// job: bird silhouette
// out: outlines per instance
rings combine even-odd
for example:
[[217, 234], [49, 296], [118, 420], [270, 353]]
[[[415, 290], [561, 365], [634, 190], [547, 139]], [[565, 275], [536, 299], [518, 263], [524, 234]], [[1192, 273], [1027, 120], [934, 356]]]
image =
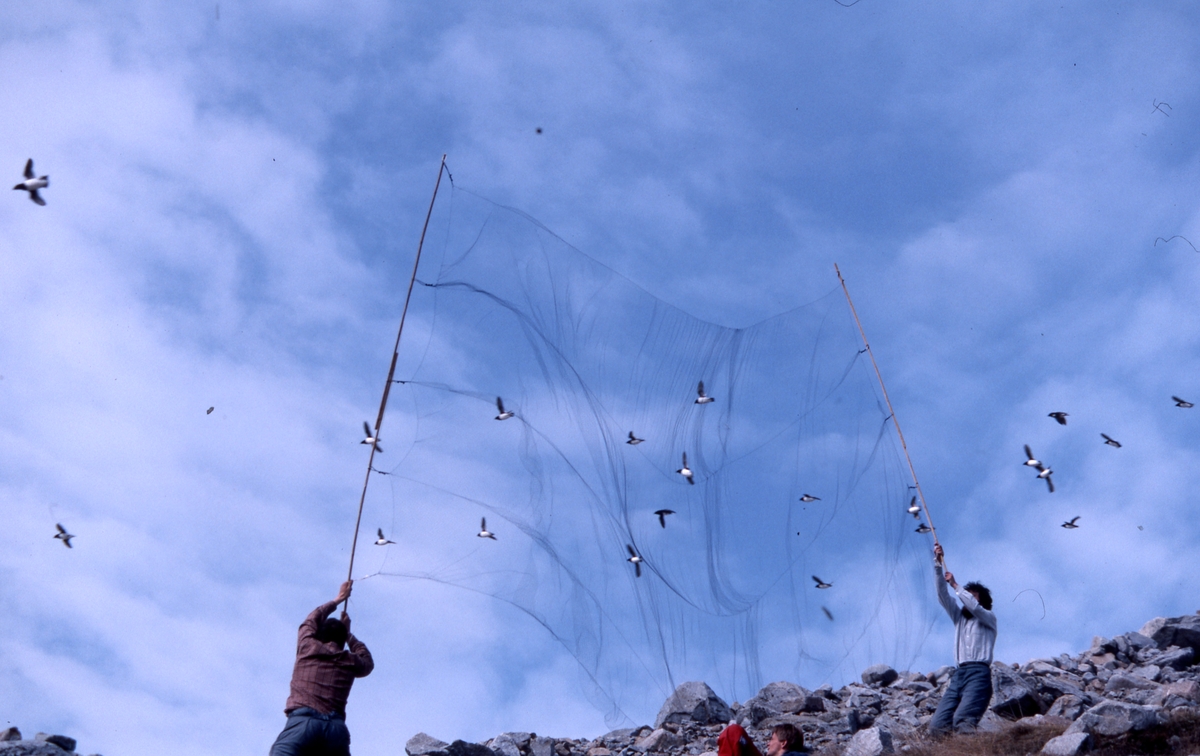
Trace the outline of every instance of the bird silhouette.
[[386, 538], [383, 533], [380, 527], [377, 531], [377, 539], [374, 543], [375, 545], [384, 546], [390, 544], [394, 544], [395, 542]]
[[627, 545], [627, 549], [630, 556], [626, 559], [635, 566], [635, 576], [639, 578], [641, 577], [641, 564], [644, 560], [635, 550], [632, 545]]
[[832, 583], [827, 583], [823, 581], [817, 576], [813, 575], [812, 578], [815, 582], [816, 586], [815, 587], [819, 589], [826, 589], [832, 587]]
[[698, 382], [697, 397], [694, 403], [699, 404], [704, 404], [714, 402], [714, 398], [708, 396], [705, 392], [704, 382], [702, 380]]
[[56, 524], [57, 534], [52, 537], [56, 539], [60, 539], [67, 548], [73, 548], [71, 545], [70, 540], [75, 537], [74, 535], [69, 533], [61, 524]]
[[481, 520], [481, 530], [476, 536], [482, 538], [488, 538], [492, 540], [497, 540], [495, 535], [487, 530], [486, 517], [482, 517]]
[[1074, 529], [1078, 528], [1077, 521], [1081, 516], [1076, 516], [1068, 521], [1062, 523], [1061, 527], [1068, 529]]
[[379, 439], [376, 435], [372, 435], [370, 427], [368, 423], [364, 421], [363, 423], [363, 427], [366, 438], [359, 443], [372, 445], [375, 451], [382, 453], [383, 451], [379, 444]]
[[1054, 419], [1061, 425], [1067, 425], [1067, 421], [1068, 413], [1064, 412], [1052, 412], [1047, 415]]
[[633, 431], [630, 431], [626, 443], [630, 445], [637, 445], [644, 442], [646, 439], [639, 438], [634, 435]]
[[682, 453], [682, 467], [676, 471], [679, 474], [686, 478], [689, 484], [694, 484], [693, 473], [688, 467], [686, 451]]
[[496, 397], [496, 404], [499, 414], [494, 419], [501, 421], [508, 419], [514, 416], [513, 412], [505, 410], [501, 397]]
[[658, 517], [661, 527], [665, 529], [665, 520], [666, 516], [671, 515], [676, 513], [672, 510], [666, 509], [661, 509], [654, 512], [654, 514]]
[[1121, 443], [1112, 438], [1106, 434], [1101, 433], [1101, 435], [1104, 440], [1104, 444], [1112, 446], [1115, 448], [1121, 448]]
[[38, 190], [48, 186], [48, 175], [39, 177], [36, 177], [33, 169], [33, 160], [31, 157], [27, 162], [24, 171], [25, 181], [18, 184], [13, 187], [14, 190], [24, 190], [28, 192], [30, 200], [41, 206], [45, 206], [45, 202], [40, 195]]

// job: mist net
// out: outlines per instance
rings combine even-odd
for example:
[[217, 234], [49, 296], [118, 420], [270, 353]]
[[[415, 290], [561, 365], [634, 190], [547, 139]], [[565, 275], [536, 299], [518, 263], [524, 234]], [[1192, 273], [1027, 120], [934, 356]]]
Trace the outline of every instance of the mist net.
[[[745, 700], [767, 682], [786, 678], [811, 688], [827, 682], [839, 686], [873, 663], [909, 669], [932, 623], [928, 537], [913, 533], [918, 523], [906, 510], [913, 493], [871, 368], [840, 290], [749, 327], [727, 328], [673, 307], [571, 246], [531, 218], [458, 188], [438, 203], [415, 289], [383, 433], [383, 448], [364, 526], [396, 517], [398, 546], [380, 563], [377, 574], [430, 581], [452, 602], [492, 602], [514, 608], [530, 634], [543, 634], [576, 660], [585, 691], [613, 724], [653, 713], [678, 682], [703, 679], [727, 700]], [[409, 554], [418, 545], [440, 557], [418, 563]], [[419, 530], [403, 525], [413, 511], [426, 512]], [[497, 396], [514, 416], [498, 422]], [[476, 537], [483, 517], [496, 540]], [[700, 381], [712, 402], [696, 403]], [[685, 452], [693, 482], [679, 473]]]

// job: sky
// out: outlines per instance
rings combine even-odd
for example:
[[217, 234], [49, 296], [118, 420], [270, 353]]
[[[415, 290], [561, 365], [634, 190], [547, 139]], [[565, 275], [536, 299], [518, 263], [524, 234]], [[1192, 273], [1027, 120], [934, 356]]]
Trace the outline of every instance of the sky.
[[[344, 580], [366, 455], [359, 424], [376, 412], [418, 238], [443, 152], [455, 185], [529, 214], [572, 246], [701, 321], [740, 328], [830, 293], [839, 264], [869, 336], [952, 569], [993, 588], [1002, 625], [995, 656], [1009, 663], [1088, 648], [1091, 639], [1200, 609], [1188, 578], [1200, 555], [1200, 409], [1175, 408], [1172, 394], [1200, 403], [1200, 260], [1197, 11], [1188, 3], [1010, 3], [982, 9], [949, 3], [805, 2], [545, 4], [447, 2], [429, 8], [388, 2], [51, 3], [5, 8], [0, 26], [0, 160], [16, 183], [27, 158], [52, 179], [40, 208], [15, 191], [0, 206], [0, 699], [4, 725], [76, 736], [84, 752], [264, 753], [281, 727], [297, 624]], [[415, 732], [478, 741], [509, 730], [580, 738], [608, 730], [604, 714], [580, 686], [577, 665], [516, 611], [423, 581], [359, 583], [351, 612], [379, 667], [353, 690], [348, 718], [357, 751], [397, 750]], [[951, 626], [941, 621], [921, 646], [920, 670], [951, 662]], [[1024, 443], [1055, 467], [1053, 495], [1022, 466]], [[394, 509], [412, 549], [435, 511]], [[70, 552], [51, 536], [60, 521], [77, 535]], [[628, 712], [637, 723], [652, 721], [658, 703]], [[1046, 416], [1068, 411], [1066, 429]], [[1078, 531], [1057, 527], [1080, 514]]]

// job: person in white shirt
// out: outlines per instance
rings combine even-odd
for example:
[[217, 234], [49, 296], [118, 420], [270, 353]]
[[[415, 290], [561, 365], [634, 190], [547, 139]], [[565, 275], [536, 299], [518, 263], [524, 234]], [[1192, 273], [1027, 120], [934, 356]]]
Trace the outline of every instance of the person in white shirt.
[[[980, 583], [972, 582], [960, 588], [952, 572], [944, 571], [944, 552], [939, 544], [935, 548], [935, 570], [938, 599], [956, 626], [955, 660], [957, 667], [929, 725], [929, 731], [934, 734], [944, 734], [952, 728], [959, 732], [969, 732], [973, 730], [986, 710], [992, 694], [991, 666], [997, 631], [997, 620], [991, 610], [992, 598], [989, 590]], [[958, 602], [950, 595], [947, 585], [954, 589]]]

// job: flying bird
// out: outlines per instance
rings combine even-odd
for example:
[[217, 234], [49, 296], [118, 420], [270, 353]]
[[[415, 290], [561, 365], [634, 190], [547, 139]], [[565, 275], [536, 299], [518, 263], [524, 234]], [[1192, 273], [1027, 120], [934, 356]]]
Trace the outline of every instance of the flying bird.
[[481, 530], [476, 536], [482, 538], [488, 538], [493, 540], [497, 540], [495, 535], [487, 530], [486, 521], [486, 516], [481, 519]]
[[635, 550], [632, 546], [627, 544], [627, 549], [630, 555], [626, 560], [630, 562], [635, 566], [635, 576], [640, 578], [641, 574], [641, 569], [640, 565], [644, 560]]
[[390, 544], [394, 544], [395, 542], [391, 540], [385, 538], [381, 528], [380, 527], [377, 531], [378, 538], [374, 543], [379, 546], [384, 546]]
[[800, 497], [800, 501], [807, 503], [815, 501], [820, 501], [820, 498], [807, 493], [805, 493]]
[[914, 531], [919, 534], [923, 534], [931, 532], [932, 530], [927, 524], [921, 523]]
[[505, 420], [514, 416], [514, 413], [510, 411], [506, 411], [501, 398], [497, 396], [496, 403], [499, 414], [494, 418], [497, 420]]
[[1043, 468], [1041, 462], [1033, 456], [1030, 446], [1026, 444], [1024, 446], [1024, 450], [1027, 456], [1027, 460], [1023, 464], [1027, 466], [1031, 466], [1039, 469]]
[[1074, 529], [1078, 528], [1077, 521], [1081, 517], [1075, 516], [1070, 520], [1062, 523], [1061, 527], [1068, 529]]
[[822, 606], [821, 609], [827, 618], [831, 621], [834, 619], [832, 613], [826, 607]]
[[1052, 412], [1047, 415], [1054, 419], [1061, 425], [1067, 425], [1067, 421], [1068, 413], [1064, 412]]
[[14, 190], [24, 190], [29, 192], [29, 197], [32, 201], [41, 206], [47, 205], [38, 192], [39, 189], [49, 186], [48, 175], [39, 177], [35, 177], [32, 157], [27, 162], [24, 171], [24, 175], [26, 180], [13, 187]]
[[1110, 437], [1107, 434], [1101, 433], [1103, 439], [1105, 444], [1112, 446], [1116, 448], [1121, 448], [1121, 443]]
[[915, 519], [919, 519], [920, 506], [917, 503], [917, 497], [913, 496], [907, 509], [908, 513], [912, 514]]
[[819, 589], [826, 589], [832, 587], [832, 583], [827, 583], [823, 581], [817, 576], [813, 575], [812, 578], [815, 581], [816, 585], [815, 587]]
[[1176, 396], [1170, 397], [1176, 402], [1176, 406], [1182, 408], [1190, 408], [1195, 407], [1193, 403], [1182, 399]]
[[214, 411], [215, 407], [211, 406], [206, 410], [206, 415], [210, 414]]
[[654, 512], [654, 514], [658, 517], [661, 527], [665, 529], [665, 520], [666, 516], [670, 515], [675, 514], [675, 511], [667, 509], [661, 509]]
[[694, 485], [693, 473], [688, 467], [686, 452], [683, 452], [682, 457], [682, 468], [676, 471], [687, 479], [688, 483]]
[[70, 540], [75, 536], [71, 534], [60, 524], [56, 524], [57, 534], [52, 537], [56, 539], [60, 539], [67, 548], [73, 548], [70, 543]]
[[1053, 471], [1049, 468], [1041, 467], [1037, 478], [1043, 479], [1047, 482], [1050, 494], [1054, 492], [1055, 488], [1051, 478]]
[[364, 444], [372, 445], [375, 451], [382, 453], [383, 451], [379, 444], [379, 440], [377, 436], [373, 436], [371, 432], [370, 427], [364, 420], [363, 427], [366, 438], [359, 443]]
[[626, 443], [630, 445], [637, 445], [644, 442], [646, 439], [639, 438], [634, 435], [633, 431], [630, 431]]
[[705, 392], [705, 388], [702, 380], [698, 382], [697, 397], [694, 402], [697, 404], [704, 404], [713, 402], [715, 398], [709, 397]]

